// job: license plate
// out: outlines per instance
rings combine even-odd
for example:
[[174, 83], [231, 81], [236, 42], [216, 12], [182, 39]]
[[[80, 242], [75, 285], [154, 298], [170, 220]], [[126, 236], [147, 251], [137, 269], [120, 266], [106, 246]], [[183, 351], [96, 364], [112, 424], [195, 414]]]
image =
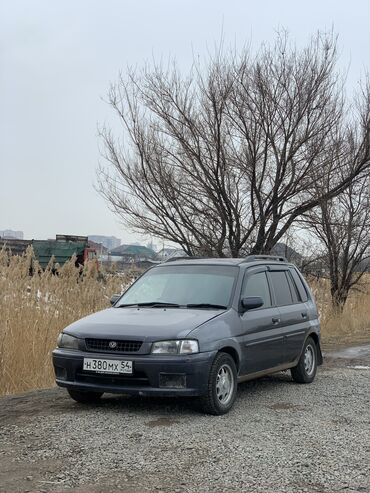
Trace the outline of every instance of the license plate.
[[133, 374], [133, 362], [131, 361], [116, 360], [106, 359], [84, 358], [83, 366], [83, 370], [88, 371], [99, 373], [122, 374]]

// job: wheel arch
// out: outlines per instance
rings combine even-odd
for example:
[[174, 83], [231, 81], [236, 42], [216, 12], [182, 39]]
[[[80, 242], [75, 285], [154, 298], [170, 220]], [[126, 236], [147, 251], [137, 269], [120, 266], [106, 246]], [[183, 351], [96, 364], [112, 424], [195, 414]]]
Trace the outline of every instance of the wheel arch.
[[237, 372], [239, 372], [240, 366], [240, 357], [238, 352], [234, 347], [227, 345], [225, 346], [223, 346], [218, 349], [218, 353], [222, 353], [221, 352], [229, 354], [233, 359], [235, 363], [237, 370]]
[[318, 365], [321, 365], [323, 362], [323, 358], [320, 343], [320, 338], [317, 332], [313, 331], [309, 333], [308, 334], [305, 340], [305, 344], [308, 338], [311, 337], [315, 343], [316, 344], [318, 360]]

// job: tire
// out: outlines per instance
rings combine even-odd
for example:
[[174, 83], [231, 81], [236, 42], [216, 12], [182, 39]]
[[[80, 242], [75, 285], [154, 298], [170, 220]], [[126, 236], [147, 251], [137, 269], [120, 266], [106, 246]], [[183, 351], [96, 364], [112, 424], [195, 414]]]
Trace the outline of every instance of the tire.
[[80, 390], [67, 389], [68, 392], [71, 398], [77, 402], [80, 403], [86, 404], [97, 403], [100, 399], [104, 392], [78, 391]]
[[[205, 413], [215, 415], [222, 415], [227, 413], [232, 407], [235, 401], [237, 392], [237, 371], [234, 359], [227, 353], [220, 352], [216, 356], [212, 364], [209, 374], [207, 392], [200, 400], [202, 409]], [[223, 380], [223, 385], [219, 385], [221, 380]]]
[[304, 345], [304, 347], [297, 366], [291, 369], [291, 374], [294, 381], [298, 383], [311, 383], [314, 379], [316, 374], [318, 361], [318, 353], [316, 344], [312, 338], [308, 337]]

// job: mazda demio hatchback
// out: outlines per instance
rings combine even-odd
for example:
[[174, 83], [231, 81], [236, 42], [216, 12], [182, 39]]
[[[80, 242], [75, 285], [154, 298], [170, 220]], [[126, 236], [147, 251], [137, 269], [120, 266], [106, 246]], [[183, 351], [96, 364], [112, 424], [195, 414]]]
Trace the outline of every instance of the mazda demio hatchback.
[[205, 412], [218, 415], [228, 412], [235, 402], [238, 383], [289, 368], [294, 381], [307, 384], [314, 380], [318, 364], [322, 363], [320, 344], [320, 328], [317, 309], [308, 285], [296, 267], [281, 257], [251, 256], [243, 259], [206, 259], [188, 258], [165, 262], [148, 270], [122, 295], [114, 297], [112, 307], [86, 317], [65, 328], [58, 338], [58, 347], [52, 352], [57, 384], [66, 388], [73, 399], [83, 403], [90, 403], [98, 400], [104, 392], [153, 396], [197, 396]]

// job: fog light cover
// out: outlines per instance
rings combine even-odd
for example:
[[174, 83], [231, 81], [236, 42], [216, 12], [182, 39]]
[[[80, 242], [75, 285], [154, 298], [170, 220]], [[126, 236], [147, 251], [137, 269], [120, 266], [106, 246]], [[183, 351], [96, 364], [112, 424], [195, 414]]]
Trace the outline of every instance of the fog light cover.
[[160, 387], [169, 388], [186, 388], [186, 374], [166, 373], [160, 373], [159, 378], [159, 385]]
[[67, 380], [67, 372], [66, 368], [61, 367], [57, 366], [55, 366], [55, 372], [56, 378], [63, 380]]

